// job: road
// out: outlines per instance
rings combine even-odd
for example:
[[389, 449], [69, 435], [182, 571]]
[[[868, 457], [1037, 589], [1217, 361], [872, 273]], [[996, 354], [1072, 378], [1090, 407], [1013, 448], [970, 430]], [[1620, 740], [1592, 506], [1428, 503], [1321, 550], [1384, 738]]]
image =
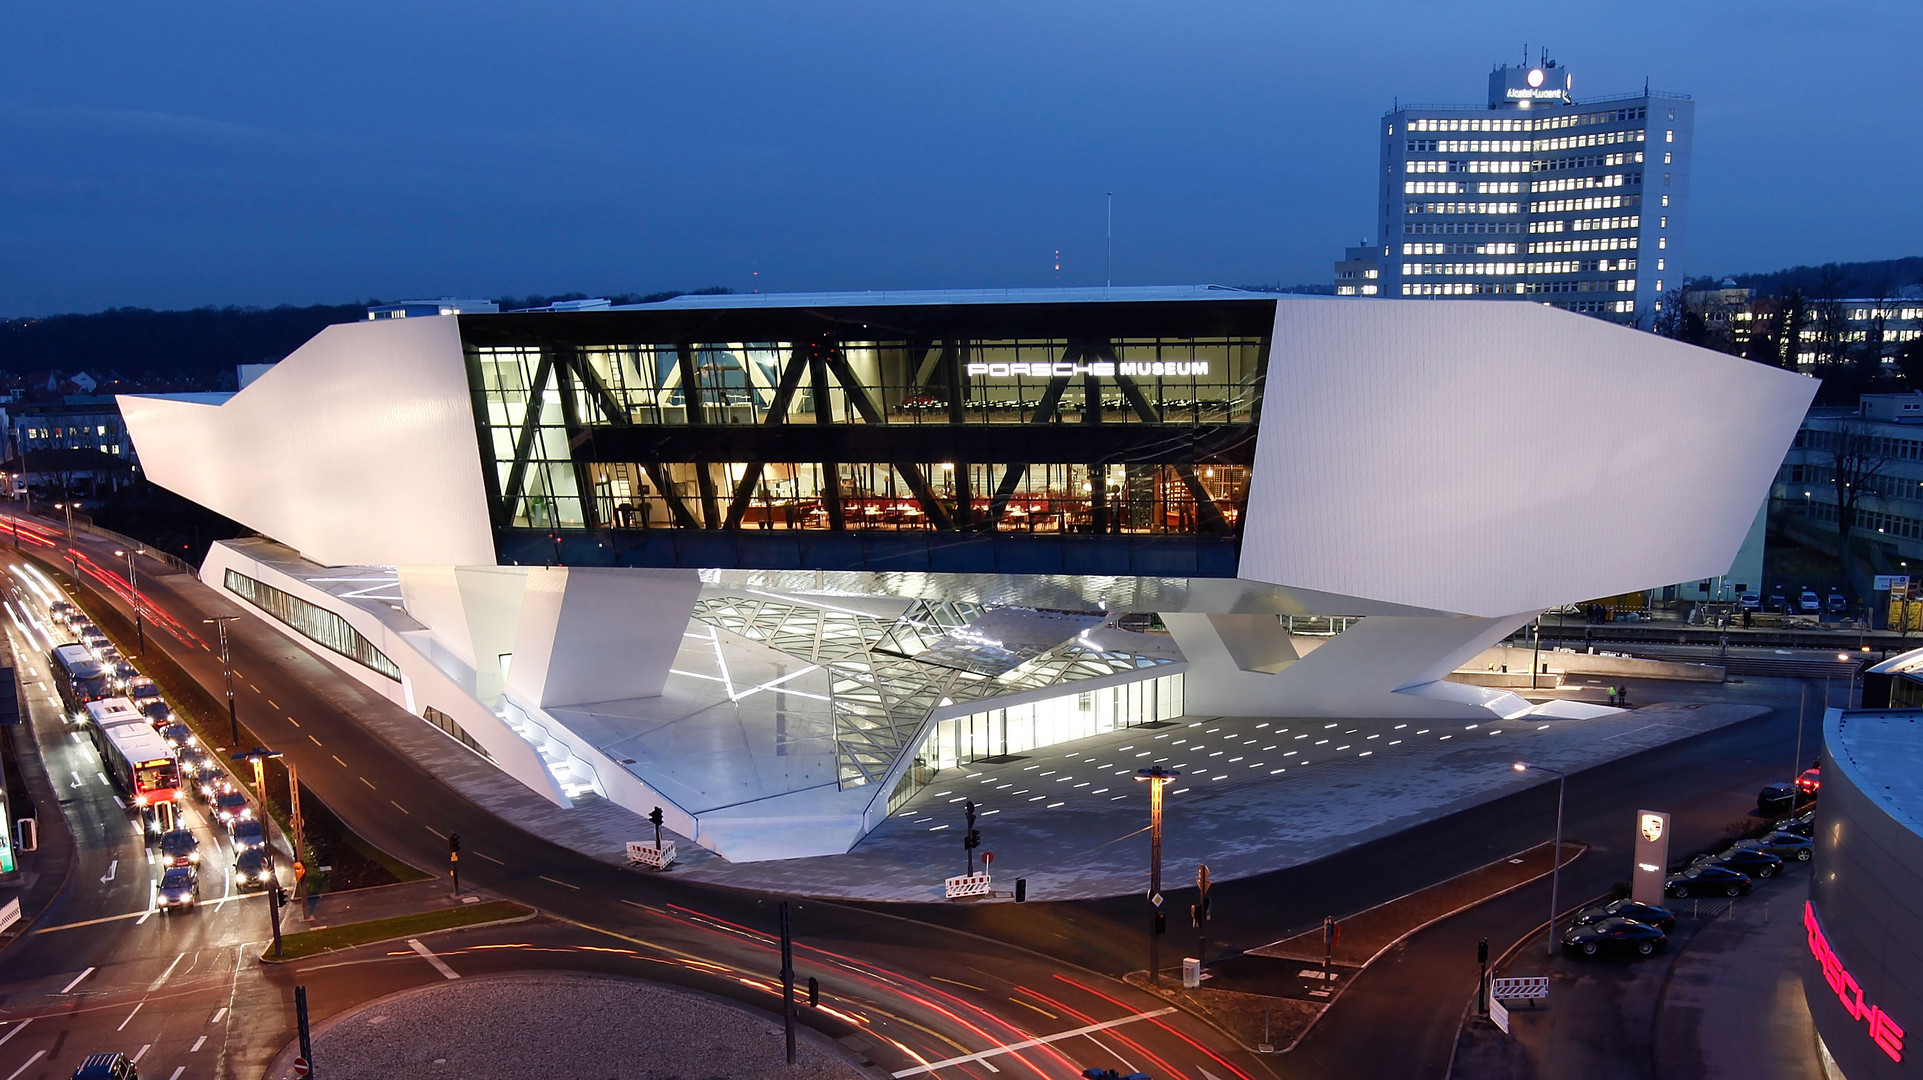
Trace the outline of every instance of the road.
[[[1120, 975], [1144, 965], [1146, 914], [1138, 898], [1018, 906], [862, 905], [801, 900], [794, 907], [800, 977], [819, 977], [828, 1009], [807, 1019], [833, 1037], [852, 1036], [891, 1073], [962, 1057], [941, 1074], [1071, 1076], [1091, 1065], [1164, 1077], [1441, 1076], [1455, 1022], [1474, 985], [1474, 939], [1487, 935], [1498, 950], [1540, 922], [1548, 896], [1530, 888], [1419, 933], [1362, 979], [1289, 1058], [1255, 1058], [1186, 1013], [1154, 1015], [1165, 1003], [1122, 984]], [[633, 950], [632, 965], [766, 1008], [774, 1002], [776, 899], [642, 875], [589, 859], [521, 831], [472, 804], [338, 711], [314, 688], [339, 675], [251, 618], [235, 624], [233, 655], [242, 716], [257, 738], [294, 758], [306, 787], [372, 844], [425, 869], [445, 866], [447, 833], [463, 834], [465, 882], [538, 908], [562, 923], [541, 948], [491, 950], [483, 965], [536, 966], [589, 946]], [[1244, 950], [1415, 889], [1543, 840], [1553, 818], [1553, 783], [1434, 821], [1313, 864], [1216, 886], [1211, 950]], [[1568, 835], [1596, 847], [1565, 874], [1564, 895], [1581, 899], [1626, 876], [1630, 815], [1640, 804], [1673, 810], [1679, 843], [1707, 842], [1752, 804], [1756, 787], [1788, 766], [1796, 717], [1779, 713], [1581, 774], [1570, 781]], [[245, 1075], [291, 1038], [291, 985], [307, 981], [322, 1017], [390, 986], [441, 977], [417, 955], [370, 959], [362, 967], [393, 973], [354, 989], [314, 963], [226, 977], [235, 990], [220, 1025], [198, 997], [159, 1010], [180, 1035], [155, 1039], [153, 1055], [199, 1038], [196, 1026], [225, 1027], [216, 1075]], [[199, 945], [200, 954], [153, 941], [156, 920], [130, 918], [37, 937], [8, 958], [11, 985], [0, 1018], [34, 1015], [36, 1025], [73, 1008], [57, 991], [94, 959], [132, 965], [114, 977], [122, 995], [142, 988], [178, 956], [191, 972], [213, 972], [225, 937]], [[143, 569], [143, 595], [165, 625], [147, 636], [204, 686], [219, 687], [222, 673], [199, 620], [232, 610], [185, 574]], [[128, 608], [110, 547], [87, 536], [77, 541], [79, 574]], [[1784, 685], [1759, 682], [1681, 691], [1726, 700], [1781, 701]], [[136, 897], [117, 893], [86, 910], [61, 910], [63, 924], [137, 911]], [[1115, 1020], [1122, 1026], [981, 1059], [996, 1048]], [[258, 901], [203, 912], [219, 934], [248, 935], [237, 910]], [[62, 933], [96, 940], [87, 956], [40, 943]], [[38, 557], [50, 564], [55, 535], [40, 525]], [[0, 1043], [0, 1080], [23, 1058]], [[1193, 891], [1170, 890], [1173, 911], [1185, 911]], [[132, 1047], [132, 1024], [105, 1045]], [[184, 989], [164, 981], [153, 993]]]

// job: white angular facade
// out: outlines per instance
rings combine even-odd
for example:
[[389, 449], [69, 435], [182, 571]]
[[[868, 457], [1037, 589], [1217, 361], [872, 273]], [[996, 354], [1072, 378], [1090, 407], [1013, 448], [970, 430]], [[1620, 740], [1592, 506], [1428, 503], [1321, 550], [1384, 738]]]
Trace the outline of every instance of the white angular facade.
[[[673, 828], [737, 860], [845, 851], [915, 785], [918, 752], [945, 720], [1076, 693], [1201, 714], [1376, 717], [1519, 716], [1527, 700], [1444, 677], [1547, 607], [1726, 571], [1815, 390], [1812, 380], [1537, 305], [1276, 299], [1214, 288], [1067, 292], [691, 298], [625, 311], [407, 319], [332, 326], [222, 406], [122, 397], [128, 427], [151, 479], [276, 540], [217, 545], [201, 576], [230, 593], [230, 571], [340, 615], [399, 669], [398, 680], [338, 653], [322, 654], [415, 714], [447, 717], [499, 766], [562, 805], [590, 790], [642, 813], [660, 804]], [[1292, 637], [1285, 616], [1341, 619], [1335, 636]], [[329, 580], [384, 574], [392, 590], [359, 597]], [[1171, 638], [1118, 629], [1123, 613], [1157, 614]], [[1020, 646], [970, 627], [1029, 633]], [[1046, 612], [1089, 612], [1077, 629], [1051, 617]]]

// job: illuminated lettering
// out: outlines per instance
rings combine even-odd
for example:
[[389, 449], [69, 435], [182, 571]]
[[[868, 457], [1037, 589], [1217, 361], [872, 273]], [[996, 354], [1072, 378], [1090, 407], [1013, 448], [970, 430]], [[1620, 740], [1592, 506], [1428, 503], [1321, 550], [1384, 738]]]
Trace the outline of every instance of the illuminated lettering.
[[1824, 978], [1848, 1015], [1865, 1023], [1871, 1040], [1894, 1061], [1901, 1063], [1904, 1030], [1878, 1006], [1868, 1004], [1861, 986], [1848, 971], [1830, 945], [1818, 922], [1812, 903], [1806, 901], [1804, 919], [1810, 950], [1823, 972]]

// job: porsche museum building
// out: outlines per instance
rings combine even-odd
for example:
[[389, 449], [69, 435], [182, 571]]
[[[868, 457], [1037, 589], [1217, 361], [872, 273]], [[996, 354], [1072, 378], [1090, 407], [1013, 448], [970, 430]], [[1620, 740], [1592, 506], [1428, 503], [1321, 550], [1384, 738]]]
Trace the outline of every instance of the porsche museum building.
[[[1485, 719], [1567, 707], [1444, 678], [1547, 607], [1725, 571], [1813, 395], [1813, 380], [1535, 304], [1356, 302], [1203, 287], [689, 296], [634, 307], [383, 319], [330, 327], [220, 406], [123, 396], [128, 428], [150, 479], [254, 529], [259, 537], [215, 545], [200, 577], [246, 610], [562, 807], [602, 798], [642, 813], [659, 804], [676, 831], [734, 860], [842, 852], [935, 777], [971, 762], [1183, 714]], [[1543, 449], [1577, 432], [1568, 454]]]

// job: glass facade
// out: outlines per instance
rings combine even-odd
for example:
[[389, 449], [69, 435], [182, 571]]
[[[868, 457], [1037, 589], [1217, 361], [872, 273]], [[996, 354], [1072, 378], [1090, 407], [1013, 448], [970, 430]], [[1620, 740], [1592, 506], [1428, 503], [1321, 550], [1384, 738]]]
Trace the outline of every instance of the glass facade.
[[338, 615], [276, 588], [229, 569], [224, 579], [226, 589], [291, 628], [310, 641], [397, 681], [403, 677], [399, 668]]
[[492, 762], [491, 754], [456, 721], [451, 716], [431, 706], [423, 707], [423, 718], [429, 723], [475, 753]]
[[1181, 673], [1088, 690], [1041, 701], [990, 710], [936, 722], [890, 794], [890, 813], [945, 772], [978, 761], [1000, 761], [1042, 747], [1121, 729], [1173, 720], [1183, 714], [1183, 677]]
[[[811, 559], [777, 534], [816, 533], [890, 537], [939, 564], [944, 549], [936, 534], [987, 534], [1019, 545], [1068, 536], [1111, 538], [1110, 548], [1186, 546], [1191, 573], [1230, 573], [1246, 500], [1274, 300], [1097, 305], [963, 306], [887, 309], [896, 336], [880, 337], [866, 314], [805, 310], [618, 311], [462, 318], [477, 420], [504, 560], [660, 564], [801, 566]], [[730, 537], [729, 558], [672, 536], [705, 533]], [[1096, 317], [1114, 324], [1108, 333], [1075, 333]]]

